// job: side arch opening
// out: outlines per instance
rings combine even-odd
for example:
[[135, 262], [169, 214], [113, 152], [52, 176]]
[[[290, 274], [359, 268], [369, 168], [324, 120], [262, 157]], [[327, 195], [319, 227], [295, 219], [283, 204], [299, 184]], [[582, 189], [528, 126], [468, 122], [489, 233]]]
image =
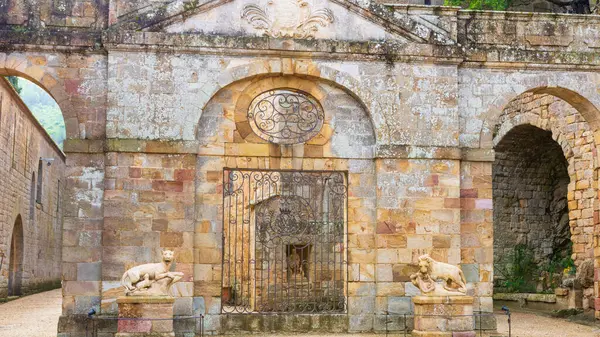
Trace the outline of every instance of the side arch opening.
[[582, 110], [560, 96], [545, 92], [528, 91], [518, 96], [506, 105], [495, 126], [493, 143], [496, 156], [492, 168], [494, 243], [494, 293], [510, 292], [525, 293], [553, 293], [558, 288], [578, 289], [580, 299], [568, 305], [573, 308], [594, 308], [594, 246], [593, 233], [596, 222], [594, 214], [597, 209], [597, 167], [595, 129]]
[[22, 295], [23, 268], [24, 252], [24, 240], [22, 220], [20, 215], [16, 218], [13, 230], [11, 240], [9, 263], [9, 265], [8, 296], [18, 296]]

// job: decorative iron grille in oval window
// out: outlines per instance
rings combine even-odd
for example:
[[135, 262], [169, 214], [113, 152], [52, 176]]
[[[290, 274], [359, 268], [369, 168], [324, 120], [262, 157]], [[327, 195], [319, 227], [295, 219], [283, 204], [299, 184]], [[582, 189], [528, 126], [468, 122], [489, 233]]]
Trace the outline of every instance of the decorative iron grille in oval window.
[[306, 142], [318, 134], [323, 126], [324, 118], [324, 112], [318, 101], [313, 97], [307, 93], [298, 90], [290, 89], [275, 89], [263, 93], [257, 96], [251, 103], [247, 116], [252, 130], [261, 138], [269, 142], [279, 144], [296, 144]]

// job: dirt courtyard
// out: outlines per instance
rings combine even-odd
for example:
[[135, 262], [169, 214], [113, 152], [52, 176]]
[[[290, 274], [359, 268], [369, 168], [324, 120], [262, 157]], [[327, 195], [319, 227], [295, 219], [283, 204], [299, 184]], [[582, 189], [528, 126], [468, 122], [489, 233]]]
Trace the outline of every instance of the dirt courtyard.
[[[58, 319], [61, 313], [61, 289], [50, 291], [25, 297], [6, 303], [0, 304], [0, 337], [55, 337], [57, 333], [57, 327]], [[512, 337], [600, 337], [600, 324], [589, 326], [576, 323], [561, 319], [552, 318], [528, 312], [512, 312]], [[487, 337], [508, 336], [508, 325], [505, 317], [499, 314], [497, 318], [498, 322], [498, 332], [484, 335]], [[353, 337], [358, 336], [365, 337], [386, 336], [382, 334], [335, 334], [327, 337], [340, 337], [344, 336]], [[403, 334], [388, 334], [389, 337], [403, 336]], [[285, 337], [282, 335], [269, 335], [273, 337]]]
[[9, 302], [0, 304], [0, 337], [56, 337], [58, 320], [61, 312], [62, 293], [60, 289], [50, 291], [23, 297]]

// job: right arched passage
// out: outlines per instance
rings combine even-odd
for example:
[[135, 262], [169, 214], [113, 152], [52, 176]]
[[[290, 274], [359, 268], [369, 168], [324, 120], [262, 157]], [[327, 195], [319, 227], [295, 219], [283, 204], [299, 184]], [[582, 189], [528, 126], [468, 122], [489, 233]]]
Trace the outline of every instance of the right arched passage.
[[[493, 166], [494, 238], [495, 263], [497, 272], [497, 280], [504, 281], [508, 276], [504, 268], [509, 269], [510, 258], [516, 247], [526, 248], [537, 265], [542, 268], [549, 264], [571, 256], [571, 237], [569, 226], [567, 195], [569, 181], [568, 164], [559, 144], [552, 139], [551, 133], [530, 125], [522, 125], [516, 127], [506, 134], [496, 148], [496, 158]], [[528, 292], [536, 291], [534, 282], [529, 290], [526, 284], [519, 291]]]
[[[560, 275], [571, 260], [578, 266], [593, 258], [594, 202], [595, 197], [594, 168], [595, 147], [592, 129], [576, 108], [554, 96], [529, 92], [519, 96], [506, 107], [497, 125], [494, 144], [496, 156], [493, 169], [494, 227], [494, 248], [495, 292], [505, 291], [508, 286], [512, 291], [528, 292], [546, 290], [561, 285]], [[584, 307], [593, 306], [593, 287], [588, 285], [583, 303]], [[513, 268], [516, 261], [522, 268]], [[539, 276], [544, 276], [544, 282], [540, 282]]]

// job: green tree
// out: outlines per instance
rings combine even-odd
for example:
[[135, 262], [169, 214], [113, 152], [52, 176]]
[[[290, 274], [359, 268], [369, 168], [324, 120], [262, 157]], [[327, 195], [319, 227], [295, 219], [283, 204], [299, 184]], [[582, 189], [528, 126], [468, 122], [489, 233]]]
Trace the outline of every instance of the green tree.
[[509, 6], [511, 0], [445, 0], [444, 5], [449, 6], [456, 6], [474, 10], [491, 10], [502, 11], [506, 10]]
[[[504, 11], [509, 10], [512, 4], [512, 0], [445, 0], [443, 5], [450, 6], [456, 6], [468, 9], [477, 10], [487, 10]], [[591, 9], [596, 2], [597, 4], [597, 0], [545, 0], [563, 9], [560, 12], [568, 13], [589, 14], [593, 12]]]
[[22, 86], [21, 88], [19, 81], [19, 78], [15, 76], [8, 76], [7, 79], [9, 82], [17, 92], [18, 93], [20, 94], [22, 90]]
[[66, 133], [63, 115], [60, 108], [52, 97], [44, 90], [40, 87], [26, 79], [13, 76], [6, 77], [19, 94], [20, 97], [57, 145], [62, 149], [63, 143], [66, 138]]

